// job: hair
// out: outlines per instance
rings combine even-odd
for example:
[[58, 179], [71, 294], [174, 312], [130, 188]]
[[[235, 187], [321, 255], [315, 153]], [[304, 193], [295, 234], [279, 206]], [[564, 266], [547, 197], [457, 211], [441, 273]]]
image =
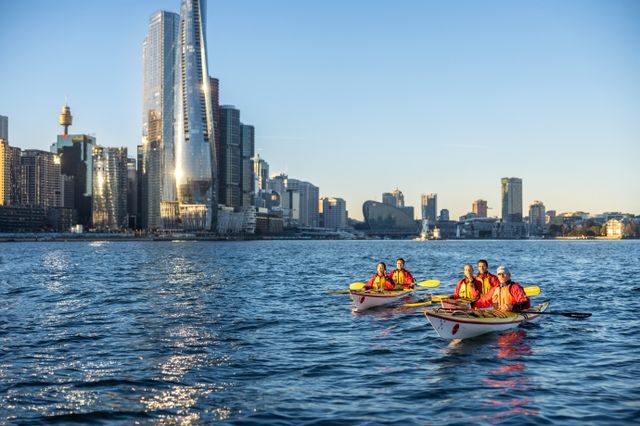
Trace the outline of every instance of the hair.
[[406, 261], [402, 258], [400, 257], [395, 261], [397, 262], [398, 261], [402, 261], [404, 264], [405, 262]]
[[377, 263], [376, 268], [378, 265], [382, 265], [386, 271], [386, 267], [387, 269], [385, 262], [380, 261], [380, 262]]
[[473, 272], [473, 265], [469, 263], [466, 263], [463, 268], [464, 270], [467, 266], [470, 267]]
[[488, 264], [487, 260], [483, 259], [479, 259], [477, 262], [478, 266], [480, 263], [484, 263], [484, 264], [488, 269]]

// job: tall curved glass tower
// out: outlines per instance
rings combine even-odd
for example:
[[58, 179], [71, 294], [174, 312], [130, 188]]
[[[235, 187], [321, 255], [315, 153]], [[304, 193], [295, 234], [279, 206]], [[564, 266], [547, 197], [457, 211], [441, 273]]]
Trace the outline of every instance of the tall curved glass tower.
[[210, 85], [207, 61], [205, 33], [205, 0], [182, 0], [181, 4], [175, 72], [174, 133], [176, 197], [179, 204], [182, 227], [187, 230], [212, 230], [212, 220], [217, 213], [216, 191], [214, 178], [216, 171], [215, 134]]

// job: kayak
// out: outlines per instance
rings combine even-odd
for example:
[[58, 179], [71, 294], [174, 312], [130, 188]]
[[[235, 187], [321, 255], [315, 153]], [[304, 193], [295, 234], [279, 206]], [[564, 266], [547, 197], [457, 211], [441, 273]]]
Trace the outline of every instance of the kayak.
[[368, 309], [392, 304], [400, 300], [413, 292], [412, 288], [405, 290], [395, 290], [379, 292], [378, 291], [356, 290], [350, 290], [349, 293], [353, 303], [353, 310], [356, 312], [361, 312]]
[[528, 309], [526, 313], [504, 312], [492, 310], [456, 310], [441, 308], [426, 309], [423, 313], [440, 337], [447, 339], [466, 339], [478, 336], [483, 334], [502, 331], [514, 328], [523, 323], [537, 320], [542, 314], [533, 312], [545, 312], [549, 306], [550, 301], [545, 301]]

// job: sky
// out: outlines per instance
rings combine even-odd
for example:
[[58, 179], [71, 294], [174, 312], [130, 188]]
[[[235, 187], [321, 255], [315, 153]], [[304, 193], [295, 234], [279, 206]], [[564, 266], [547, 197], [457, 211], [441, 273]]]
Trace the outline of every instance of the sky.
[[[621, 211], [640, 215], [640, 2], [633, 0], [497, 1], [361, 0], [285, 1], [239, 0], [228, 2], [207, 1], [207, 46], [210, 74], [220, 79], [220, 102], [240, 108], [242, 122], [256, 126], [256, 150], [269, 164], [271, 173], [286, 172], [292, 178], [308, 181], [320, 188], [320, 195], [345, 198], [350, 217], [362, 219], [362, 203], [399, 188], [419, 215], [420, 193], [438, 193], [438, 209], [448, 208], [453, 220], [470, 211], [474, 199], [488, 200], [490, 216], [500, 216], [500, 178], [522, 177], [524, 214], [535, 199], [543, 202], [547, 210], [588, 212]], [[101, 146], [127, 146], [131, 158], [142, 138], [142, 44], [151, 14], [158, 10], [179, 11], [180, 0], [92, 1], [0, 0], [0, 115], [9, 116], [9, 141], [12, 146], [47, 150], [62, 130], [56, 119], [66, 99], [75, 118], [69, 132], [93, 134]]]

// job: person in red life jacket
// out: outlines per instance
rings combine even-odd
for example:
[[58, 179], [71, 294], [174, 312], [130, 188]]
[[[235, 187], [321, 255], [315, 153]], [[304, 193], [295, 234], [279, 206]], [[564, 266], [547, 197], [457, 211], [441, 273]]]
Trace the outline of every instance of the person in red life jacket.
[[370, 279], [367, 283], [364, 288], [366, 290], [378, 290], [376, 291], [392, 290], [395, 288], [395, 284], [393, 282], [387, 274], [386, 265], [384, 262], [379, 262], [377, 265], [377, 272]]
[[452, 299], [467, 299], [474, 302], [479, 299], [481, 295], [482, 283], [474, 277], [474, 272], [471, 264], [468, 263], [464, 265], [464, 275], [466, 276], [457, 283]]
[[501, 311], [510, 311], [517, 312], [530, 308], [530, 300], [526, 295], [523, 287], [519, 284], [511, 280], [511, 275], [508, 269], [504, 265], [497, 268], [497, 274], [499, 281], [499, 286], [491, 288], [490, 292], [481, 297], [473, 306], [475, 308], [485, 308], [493, 306], [494, 309]]
[[500, 284], [497, 276], [492, 274], [488, 270], [488, 262], [484, 259], [480, 259], [477, 263], [478, 269], [478, 273], [475, 277], [482, 283], [481, 296], [488, 294], [492, 287], [496, 287]]
[[405, 262], [403, 258], [398, 258], [396, 262], [396, 269], [388, 275], [395, 284], [395, 290], [411, 289], [414, 286], [415, 280], [410, 272], [404, 268]]

